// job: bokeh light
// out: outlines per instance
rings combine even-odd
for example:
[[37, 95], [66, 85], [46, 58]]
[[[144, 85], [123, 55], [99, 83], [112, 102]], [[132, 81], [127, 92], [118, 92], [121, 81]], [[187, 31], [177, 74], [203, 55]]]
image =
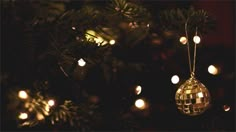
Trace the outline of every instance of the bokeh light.
[[138, 99], [135, 101], [135, 105], [137, 108], [142, 110], [146, 108], [146, 102], [142, 99]]
[[218, 74], [218, 70], [217, 67], [213, 66], [215, 65], [210, 65], [208, 68], [208, 72], [213, 75], [217, 75]]
[[225, 105], [224, 104], [223, 108], [225, 112], [226, 112], [230, 111], [231, 108], [229, 107], [231, 106]]
[[55, 105], [55, 101], [51, 99], [51, 100], [48, 101], [48, 105], [50, 106], [54, 106]]
[[186, 37], [182, 36], [182, 38], [181, 36], [179, 40], [181, 44], [185, 45], [187, 42], [188, 41]]
[[178, 83], [180, 79], [179, 79], [178, 75], [173, 75], [171, 79], [171, 81], [173, 84], [177, 84]]
[[193, 37], [193, 39], [194, 43], [199, 44], [201, 40], [199, 36], [198, 37], [197, 35]]
[[141, 93], [142, 89], [142, 88], [139, 84], [135, 89], [135, 93], [138, 95]]
[[109, 41], [110, 45], [114, 45], [116, 41], [115, 40], [111, 40]]
[[86, 63], [82, 58], [78, 60], [78, 65], [82, 67], [86, 65]]
[[27, 95], [26, 91], [22, 90], [18, 92], [18, 97], [22, 99], [27, 99], [28, 97], [28, 93]]
[[28, 118], [28, 114], [26, 113], [20, 113], [20, 116], [19, 114], [18, 118], [23, 120]]

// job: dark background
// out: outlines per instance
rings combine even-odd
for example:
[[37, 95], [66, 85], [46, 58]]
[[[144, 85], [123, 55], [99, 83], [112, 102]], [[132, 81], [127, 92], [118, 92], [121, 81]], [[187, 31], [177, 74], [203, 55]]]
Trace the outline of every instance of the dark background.
[[[188, 66], [186, 57], [187, 53], [178, 52], [173, 56], [168, 57], [166, 61], [157, 61], [153, 60], [153, 54], [160, 52], [158, 48], [154, 48], [143, 51], [143, 47], [139, 47], [131, 52], [129, 56], [138, 57], [142, 60], [150, 65], [148, 72], [142, 72], [138, 74], [134, 73], [128, 73], [124, 72], [118, 76], [122, 78], [116, 87], [123, 87], [123, 89], [115, 89], [116, 84], [113, 84], [115, 88], [95, 88], [101, 86], [104, 80], [98, 80], [95, 75], [83, 83], [91, 83], [91, 87], [97, 89], [87, 89], [90, 93], [98, 95], [103, 100], [101, 111], [106, 113], [102, 123], [94, 123], [94, 130], [131, 130], [128, 128], [124, 128], [123, 120], [114, 120], [121, 115], [118, 114], [122, 108], [128, 110], [128, 108], [134, 101], [135, 97], [130, 93], [130, 89], [139, 83], [143, 88], [143, 92], [142, 96], [148, 99], [150, 106], [149, 110], [145, 112], [132, 113], [133, 119], [136, 125], [132, 126], [133, 130], [151, 130], [155, 131], [164, 130], [174, 131], [191, 130], [226, 131], [235, 131], [235, 65], [235, 1], [231, 0], [214, 0], [178, 1], [149, 1], [142, 0], [137, 2], [143, 2], [145, 7], [150, 10], [155, 20], [155, 12], [165, 9], [180, 8], [186, 8], [191, 5], [198, 9], [205, 9], [216, 21], [216, 29], [202, 38], [202, 47], [198, 53], [197, 71], [199, 80], [206, 85], [210, 92], [212, 97], [212, 105], [204, 114], [194, 117], [187, 116], [180, 114], [176, 108], [174, 97], [177, 86], [173, 85], [170, 80], [172, 75], [177, 74], [180, 76], [181, 82], [188, 78]], [[6, 108], [7, 104], [10, 103], [7, 99], [7, 91], [12, 87], [16, 85], [25, 86], [29, 86], [28, 82], [32, 81], [36, 78], [34, 69], [38, 63], [31, 63], [35, 52], [30, 50], [28, 46], [24, 45], [24, 20], [15, 18], [11, 11], [1, 11], [1, 128], [3, 130], [21, 130], [16, 127], [16, 123], [9, 112]], [[219, 64], [222, 73], [218, 76], [212, 76], [207, 71], [207, 67], [212, 64]], [[51, 82], [56, 86], [62, 84], [56, 84], [60, 82], [64, 83], [64, 88], [69, 87], [70, 81], [66, 80], [60, 75]], [[67, 96], [71, 96], [71, 89], [54, 89], [52, 91], [59, 95]], [[79, 8], [82, 2], [74, 1], [67, 3], [69, 8]], [[61, 126], [57, 128], [52, 128], [48, 126], [39, 126], [28, 130], [54, 129], [59, 131]], [[12, 79], [7, 83], [2, 83], [3, 77], [7, 74]], [[223, 105], [229, 105], [232, 109], [227, 112], [224, 111]], [[105, 1], [95, 1], [102, 5]], [[140, 50], [142, 54], [137, 56]], [[100, 74], [96, 69], [94, 72]], [[75, 86], [71, 82], [71, 87]], [[76, 90], [73, 94], [77, 95]], [[158, 69], [162, 66], [163, 69]]]

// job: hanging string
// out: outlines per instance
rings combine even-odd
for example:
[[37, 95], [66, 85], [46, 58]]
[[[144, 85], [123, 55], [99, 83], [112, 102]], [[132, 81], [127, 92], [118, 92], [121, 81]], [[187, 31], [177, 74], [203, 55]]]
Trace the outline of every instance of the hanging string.
[[[188, 18], [185, 23], [185, 33], [187, 40], [187, 46], [188, 56], [189, 68], [191, 76], [192, 77], [194, 77], [195, 73], [196, 58], [196, 44], [194, 41], [194, 54], [193, 58], [194, 56], [193, 61], [193, 66], [192, 64], [190, 52], [190, 47], [188, 33], [188, 27], [187, 29], [188, 24], [189, 18]], [[196, 30], [195, 35], [197, 35], [197, 29], [198, 29], [196, 26]]]
[[[194, 41], [194, 54], [193, 67], [192, 73], [194, 74], [195, 72], [196, 58], [196, 51], [197, 53], [196, 46], [197, 45]], [[197, 26], [196, 29], [195, 36], [197, 36], [197, 32], [198, 28]]]
[[191, 62], [190, 50], [189, 46], [189, 42], [187, 28], [187, 24], [189, 19], [187, 19], [185, 23], [185, 34], [187, 39], [187, 43], [188, 57], [189, 67], [190, 73], [192, 73]]

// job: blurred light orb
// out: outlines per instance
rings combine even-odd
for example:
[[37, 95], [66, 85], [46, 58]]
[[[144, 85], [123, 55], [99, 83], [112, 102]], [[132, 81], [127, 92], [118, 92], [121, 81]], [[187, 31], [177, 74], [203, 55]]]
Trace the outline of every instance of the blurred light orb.
[[141, 110], [146, 108], [146, 104], [144, 100], [142, 99], [138, 99], [135, 101], [135, 105], [138, 109], [142, 109]]
[[178, 83], [180, 79], [179, 79], [178, 75], [174, 75], [173, 77], [172, 75], [171, 81], [173, 84], [177, 84]]
[[180, 44], [181, 42], [184, 46], [188, 41], [186, 37], [182, 36], [181, 38], [180, 36], [179, 42], [180, 40]]
[[72, 27], [72, 30], [76, 30], [76, 27]]
[[20, 116], [19, 114], [18, 118], [23, 120], [28, 118], [28, 114], [26, 113], [20, 113]]
[[193, 38], [194, 43], [199, 44], [201, 40], [199, 36], [195, 35]]
[[27, 99], [28, 97], [28, 93], [27, 95], [26, 91], [22, 90], [18, 92], [18, 97], [22, 99]]
[[135, 89], [135, 93], [138, 95], [141, 93], [142, 89], [142, 88], [139, 84]]
[[224, 105], [223, 108], [225, 112], [230, 111], [230, 106], [226, 105]]
[[187, 80], [177, 89], [175, 97], [177, 107], [180, 112], [187, 115], [193, 116], [202, 114], [205, 111], [209, 108], [210, 102], [210, 94], [207, 88], [199, 81], [193, 77], [191, 77], [191, 78]]
[[51, 99], [51, 100], [48, 101], [48, 105], [50, 106], [54, 106], [55, 105], [55, 101]]
[[210, 65], [208, 68], [208, 72], [213, 75], [217, 75], [218, 74], [218, 70], [217, 67], [213, 66], [215, 65]]
[[78, 60], [78, 65], [82, 67], [86, 65], [86, 63], [82, 58]]
[[45, 117], [44, 118], [43, 114], [39, 113], [38, 112], [36, 116], [38, 120], [43, 120]]
[[114, 45], [116, 41], [115, 40], [111, 40], [109, 41], [110, 45]]

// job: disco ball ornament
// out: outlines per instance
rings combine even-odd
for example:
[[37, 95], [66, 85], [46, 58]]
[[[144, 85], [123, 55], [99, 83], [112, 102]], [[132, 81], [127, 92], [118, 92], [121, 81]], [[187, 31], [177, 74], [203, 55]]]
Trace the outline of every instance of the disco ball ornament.
[[210, 104], [210, 95], [208, 89], [199, 81], [193, 76], [191, 78], [187, 80], [180, 86], [176, 92], [175, 98], [177, 107], [181, 113], [191, 116], [194, 116], [202, 114], [205, 110], [207, 110]]

